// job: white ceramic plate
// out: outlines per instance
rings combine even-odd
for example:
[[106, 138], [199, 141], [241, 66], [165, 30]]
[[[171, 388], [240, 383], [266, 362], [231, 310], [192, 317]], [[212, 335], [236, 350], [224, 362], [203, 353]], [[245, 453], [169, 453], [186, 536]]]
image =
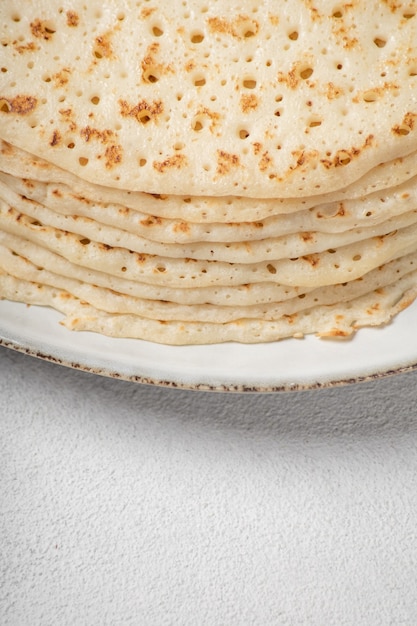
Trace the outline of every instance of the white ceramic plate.
[[301, 340], [291, 339], [275, 343], [251, 345], [229, 344], [178, 347], [166, 346], [138, 340], [114, 339], [88, 332], [76, 333], [68, 331], [59, 324], [60, 315], [53, 310], [0, 300], [0, 344], [36, 356], [68, 366], [103, 375], [145, 383], [201, 390], [268, 392], [326, 387], [332, 385], [357, 382], [417, 368], [417, 302], [403, 312], [387, 327], [362, 329], [349, 341], [325, 341], [311, 336]]

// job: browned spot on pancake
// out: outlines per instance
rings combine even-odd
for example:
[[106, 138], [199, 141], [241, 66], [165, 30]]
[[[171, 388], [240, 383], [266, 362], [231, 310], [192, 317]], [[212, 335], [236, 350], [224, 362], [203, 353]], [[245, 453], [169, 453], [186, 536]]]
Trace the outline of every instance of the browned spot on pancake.
[[110, 130], [100, 130], [96, 128], [91, 128], [90, 126], [86, 126], [80, 130], [80, 136], [87, 142], [93, 139], [98, 141], [101, 143], [106, 144], [112, 141], [114, 135], [114, 131]]
[[62, 117], [68, 121], [72, 116], [73, 112], [71, 108], [67, 108], [69, 109], [60, 109], [59, 112]]
[[222, 150], [217, 150], [217, 173], [220, 175], [224, 175], [229, 173], [233, 167], [238, 167], [240, 164], [239, 156], [235, 154], [229, 153]]
[[197, 112], [197, 116], [202, 117], [206, 117], [210, 119], [211, 121], [209, 128], [212, 133], [214, 132], [215, 128], [221, 117], [219, 113], [215, 111], [213, 111], [206, 107], [200, 107]]
[[273, 163], [273, 158], [269, 155], [268, 151], [265, 151], [262, 155], [262, 156], [259, 162], [259, 169], [260, 171], [264, 171], [270, 167]]
[[417, 117], [417, 113], [408, 112], [404, 117], [401, 124], [393, 127], [392, 130], [393, 134], [402, 135], [407, 134], [413, 130], [414, 130], [415, 124]]
[[296, 72], [294, 68], [289, 71], [290, 72], [285, 73], [280, 71], [279, 73], [278, 71], [278, 82], [283, 83], [285, 83], [289, 88], [294, 89], [299, 85], [300, 79]]
[[13, 148], [9, 143], [0, 140], [1, 142], [1, 151], [0, 149], [1, 154], [6, 155], [6, 156], [12, 154], [13, 152]]
[[93, 52], [96, 58], [114, 58], [113, 49], [112, 50], [111, 40], [112, 32], [107, 32], [100, 35], [95, 38], [95, 44]]
[[257, 109], [259, 103], [258, 100], [257, 96], [254, 94], [243, 94], [240, 99], [240, 103], [241, 109], [243, 113], [248, 113]]
[[369, 307], [366, 311], [368, 315], [372, 315], [380, 310], [380, 305], [379, 303], [375, 303]]
[[311, 265], [313, 268], [317, 266], [320, 262], [320, 258], [318, 254], [309, 254], [311, 255], [306, 255], [301, 258]]
[[298, 314], [284, 314], [283, 317], [287, 322], [288, 324], [292, 325], [296, 321], [297, 315]]
[[152, 15], [156, 10], [156, 8], [154, 7], [146, 7], [141, 10], [141, 18], [146, 19]]
[[342, 217], [346, 215], [346, 210], [344, 205], [341, 201], [338, 206], [338, 209], [336, 213], [332, 215], [328, 215], [324, 214], [319, 211], [317, 211], [317, 216], [319, 219], [322, 218], [331, 218]]
[[338, 150], [335, 154], [333, 158], [320, 159], [320, 161], [326, 169], [348, 165], [352, 160], [358, 157], [369, 147], [373, 144], [374, 140], [374, 136], [372, 134], [368, 135], [363, 144], [359, 147], [352, 146], [351, 148]]
[[14, 47], [16, 51], [20, 54], [24, 54], [26, 52], [33, 52], [39, 49], [39, 45], [38, 47], [35, 42], [28, 42], [27, 44], [23, 44], [19, 45], [15, 44]]
[[186, 222], [183, 221], [176, 223], [173, 228], [173, 231], [176, 232], [186, 233], [190, 232], [190, 227], [188, 223]]
[[122, 162], [123, 152], [122, 146], [114, 144], [107, 147], [105, 153], [105, 165], [107, 169], [111, 169], [115, 166]]
[[54, 130], [51, 137], [49, 144], [51, 147], [58, 145], [61, 141], [62, 138], [60, 133], [58, 130]]
[[154, 42], [149, 45], [143, 58], [141, 63], [142, 73], [142, 80], [148, 83], [156, 82], [159, 78], [165, 74], [172, 73], [172, 68], [169, 64], [159, 63], [156, 57], [160, 48], [160, 43]]
[[88, 199], [83, 196], [75, 194], [71, 194], [74, 199], [78, 201], [86, 204], [89, 205], [91, 204], [91, 200], [90, 202]]
[[23, 178], [22, 181], [25, 186], [30, 189], [32, 189], [35, 187], [34, 182], [28, 179]]
[[162, 220], [160, 217], [154, 216], [149, 216], [145, 219], [140, 221], [140, 224], [144, 226], [149, 227], [162, 224]]
[[60, 198], [62, 197], [62, 194], [60, 190], [56, 188], [52, 190], [52, 194], [57, 197]]
[[7, 113], [15, 113], [21, 115], [25, 115], [31, 112], [36, 108], [37, 104], [37, 100], [35, 97], [27, 95], [19, 95], [12, 98], [7, 98], [0, 96], [0, 110]]
[[71, 70], [68, 68], [64, 68], [52, 76], [53, 80], [54, 78], [55, 86], [57, 87], [61, 87], [65, 86], [68, 82], [71, 74]]
[[303, 242], [310, 242], [314, 240], [314, 237], [312, 233], [310, 232], [301, 232], [299, 235]]
[[366, 101], [372, 101], [384, 96], [387, 92], [391, 91], [395, 91], [399, 90], [399, 85], [396, 83], [391, 83], [385, 82], [384, 85], [359, 92], [352, 98], [352, 102], [358, 103], [363, 100]]
[[79, 18], [78, 14], [74, 11], [70, 10], [66, 12], [67, 21], [67, 25], [70, 27], [74, 27], [78, 26], [79, 22]]
[[39, 19], [35, 19], [34, 21], [30, 23], [30, 28], [32, 33], [34, 37], [39, 38], [46, 40], [50, 40], [55, 32], [48, 24], [48, 23]]
[[324, 338], [345, 338], [351, 335], [351, 332], [349, 331], [338, 329], [334, 329], [322, 333], [318, 333], [318, 336]]
[[331, 82], [329, 82], [326, 87], [326, 95], [328, 100], [332, 100], [337, 98], [343, 95], [344, 91], [342, 87], [336, 86]]
[[163, 113], [164, 108], [162, 100], [154, 100], [152, 103], [145, 100], [140, 100], [137, 104], [132, 106], [123, 100], [119, 100], [120, 112], [123, 117], [135, 117], [140, 123], [145, 123], [150, 120], [156, 120], [157, 116]]
[[257, 34], [259, 30], [259, 25], [257, 21], [246, 15], [239, 15], [230, 21], [225, 18], [215, 17], [210, 17], [207, 21], [209, 29], [212, 33], [229, 35], [235, 38], [240, 39], [248, 38]]
[[169, 169], [181, 169], [186, 166], [187, 162], [185, 155], [181, 154], [176, 154], [170, 157], [169, 157], [163, 161], [157, 162], [159, 161], [153, 161], [153, 168], [158, 172], [162, 173]]

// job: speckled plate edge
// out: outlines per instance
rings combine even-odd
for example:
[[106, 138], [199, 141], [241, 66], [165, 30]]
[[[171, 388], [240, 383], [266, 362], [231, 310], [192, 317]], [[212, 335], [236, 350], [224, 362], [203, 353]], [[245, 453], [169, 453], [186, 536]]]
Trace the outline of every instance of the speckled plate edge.
[[311, 336], [301, 340], [292, 339], [275, 343], [251, 345], [233, 344], [176, 347], [129, 339], [114, 339], [91, 333], [72, 333], [59, 325], [60, 315], [49, 309], [0, 300], [0, 345], [38, 358], [99, 375], [140, 383], [193, 390], [264, 393], [314, 389], [357, 383], [417, 369], [417, 302], [408, 308], [386, 327], [362, 329], [349, 341], [324, 341]]

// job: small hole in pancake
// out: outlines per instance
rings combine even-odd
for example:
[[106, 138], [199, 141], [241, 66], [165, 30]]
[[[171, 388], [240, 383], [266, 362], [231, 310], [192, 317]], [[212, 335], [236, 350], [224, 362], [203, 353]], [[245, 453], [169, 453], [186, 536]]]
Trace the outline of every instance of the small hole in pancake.
[[139, 158], [139, 163], [140, 167], [144, 167], [146, 165], [147, 161], [145, 158], [141, 158], [140, 160]]
[[119, 21], [123, 21], [125, 18], [125, 14], [123, 12], [119, 12], [117, 16], [117, 18]]
[[193, 123], [192, 127], [194, 131], [198, 132], [202, 130], [203, 129], [203, 125], [200, 120], [195, 120]]
[[312, 76], [313, 72], [313, 68], [309, 67], [307, 67], [300, 72], [300, 77], [304, 80], [306, 80]]
[[75, 143], [73, 142], [71, 142], [67, 144], [67, 148], [72, 149], [75, 147]]
[[333, 17], [337, 19], [341, 19], [343, 16], [343, 12], [341, 8], [337, 7], [338, 8], [335, 8], [332, 14], [332, 18]]
[[322, 123], [321, 119], [315, 118], [311, 120], [308, 125], [309, 125], [310, 128], [317, 127], [321, 125]]
[[341, 165], [347, 165], [351, 162], [351, 158], [348, 153], [345, 153], [341, 152], [338, 156], [338, 163]]
[[406, 136], [404, 135], [408, 135], [410, 132], [410, 128], [406, 126], [401, 126], [396, 129], [396, 134]]
[[250, 135], [249, 131], [245, 129], [241, 129], [239, 132], [239, 135], [240, 139], [246, 139]]
[[379, 37], [374, 38], [374, 43], [378, 48], [382, 48], [385, 47], [386, 43], [387, 43], [386, 40]]
[[152, 32], [154, 36], [158, 37], [162, 36], [164, 32], [160, 27], [155, 25], [152, 29]]
[[362, 259], [360, 258], [362, 258], [360, 254], [355, 254], [357, 255], [354, 255], [352, 259], [354, 261], [358, 261]]
[[21, 16], [19, 14], [15, 13], [12, 16], [12, 20], [15, 22], [20, 22], [21, 20]]
[[256, 80], [252, 79], [245, 79], [243, 82], [243, 86], [248, 89], [253, 89], [255, 88], [257, 84]]
[[158, 82], [159, 78], [154, 74], [150, 72], [145, 75], [144, 74], [144, 78], [145, 82], [154, 83]]
[[88, 163], [89, 162], [88, 158], [84, 157], [80, 157], [79, 160], [79, 164], [83, 167], [85, 167]]
[[177, 151], [184, 149], [185, 145], [185, 144], [181, 142], [177, 142], [174, 146], [174, 150]]
[[363, 100], [366, 102], [374, 102], [378, 99], [378, 95], [376, 92], [372, 91], [368, 91], [363, 94]]
[[414, 17], [415, 16], [415, 12], [409, 10], [403, 13], [403, 18], [406, 19], [410, 19]]
[[4, 99], [1, 99], [0, 102], [0, 111], [8, 113], [10, 112], [12, 107], [8, 101]]
[[144, 110], [138, 112], [136, 118], [137, 116], [138, 121], [139, 121], [143, 124], [147, 124], [151, 119], [151, 118], [148, 111]]
[[1, 70], [1, 72], [6, 73], [8, 71], [6, 67], [2, 67]]
[[204, 39], [204, 34], [200, 32], [196, 32], [191, 35], [191, 42], [195, 44], [201, 43]]
[[276, 274], [277, 272], [276, 267], [274, 265], [270, 264], [268, 264], [267, 267], [268, 272], [272, 274]]
[[99, 104], [100, 100], [101, 99], [97, 96], [93, 96], [91, 99], [92, 104], [97, 105]]
[[292, 31], [288, 36], [289, 39], [293, 41], [297, 40], [299, 36], [299, 33], [296, 31]]
[[203, 86], [206, 84], [206, 79], [204, 78], [196, 78], [194, 81], [194, 85], [198, 87]]

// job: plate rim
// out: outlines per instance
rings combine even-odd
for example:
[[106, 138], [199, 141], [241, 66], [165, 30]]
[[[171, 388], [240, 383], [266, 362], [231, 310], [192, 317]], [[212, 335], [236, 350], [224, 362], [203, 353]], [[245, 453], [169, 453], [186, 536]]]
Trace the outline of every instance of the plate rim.
[[[21, 303], [2, 300], [0, 304], [0, 346], [70, 368], [110, 378], [160, 387], [198, 391], [233, 392], [240, 393], [272, 393], [311, 390], [344, 386], [370, 381], [417, 370], [417, 340], [411, 357], [401, 363], [387, 362], [381, 367], [374, 366], [364, 370], [340, 372], [333, 376], [328, 374], [309, 379], [284, 380], [278, 376], [275, 382], [255, 382], [232, 377], [228, 380], [215, 380], [216, 376], [207, 376], [205, 380], [184, 377], [184, 371], [170, 371], [168, 376], [163, 370], [159, 376], [143, 365], [135, 371], [129, 371], [128, 363], [124, 363], [125, 367], [120, 367], [120, 357], [112, 367], [109, 360], [103, 357], [104, 352], [88, 354], [83, 358], [74, 349], [66, 345], [65, 350], [54, 339], [54, 332], [63, 333], [64, 342], [70, 337], [90, 335], [97, 342], [119, 342], [120, 340], [91, 333], [73, 333], [64, 328], [58, 323], [62, 316], [52, 309], [33, 305], [29, 307]], [[22, 316], [44, 324], [43, 316], [53, 315], [60, 330], [52, 330], [52, 342], [48, 342], [42, 335], [31, 339], [26, 331], [12, 332], [4, 320], [4, 311], [1, 303], [7, 303], [6, 308], [16, 309]], [[146, 344], [161, 351], [167, 348], [172, 351], [170, 356], [181, 353], [175, 352], [183, 346], [163, 346], [140, 340], [129, 339], [134, 343], [135, 347]], [[360, 338], [366, 330], [383, 332], [393, 326], [393, 323], [383, 328], [361, 329], [354, 338], [360, 347]], [[402, 333], [401, 324], [407, 309], [395, 317], [398, 332]], [[413, 309], [408, 325], [412, 326], [417, 306], [416, 302], [407, 308]], [[239, 356], [239, 351], [245, 351], [245, 344], [233, 344]], [[265, 346], [269, 344], [254, 344], [248, 350], [249, 355], [258, 346]], [[221, 350], [228, 344], [216, 344]], [[320, 342], [317, 338], [311, 337], [305, 339]], [[290, 339], [286, 342], [299, 342], [299, 340]], [[278, 346], [282, 342], [275, 342], [274, 346]], [[200, 350], [206, 347], [198, 346]], [[67, 338], [64, 333], [69, 333]]]

